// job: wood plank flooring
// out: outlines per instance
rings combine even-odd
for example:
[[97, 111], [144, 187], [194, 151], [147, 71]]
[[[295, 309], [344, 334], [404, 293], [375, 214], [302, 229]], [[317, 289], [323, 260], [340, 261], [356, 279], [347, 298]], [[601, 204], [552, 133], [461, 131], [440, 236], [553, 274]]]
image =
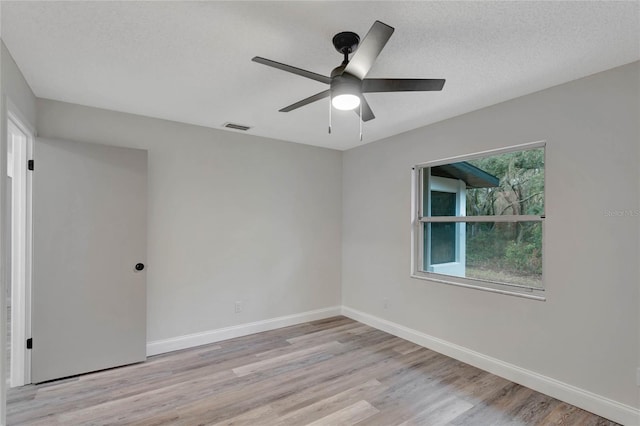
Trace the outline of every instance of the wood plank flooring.
[[244, 425], [378, 425], [382, 426], [401, 425], [616, 425], [610, 421], [468, 365], [344, 317], [335, 317], [148, 358], [147, 362], [38, 385], [32, 385], [8, 390], [7, 419], [9, 425]]

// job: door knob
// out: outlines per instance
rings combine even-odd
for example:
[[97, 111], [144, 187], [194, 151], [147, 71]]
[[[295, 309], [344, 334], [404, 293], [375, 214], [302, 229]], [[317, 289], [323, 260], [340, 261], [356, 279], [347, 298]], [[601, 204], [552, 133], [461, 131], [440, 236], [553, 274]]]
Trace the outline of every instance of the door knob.
[[144, 269], [145, 265], [142, 263], [137, 263], [135, 266], [135, 270], [137, 271], [141, 271]]

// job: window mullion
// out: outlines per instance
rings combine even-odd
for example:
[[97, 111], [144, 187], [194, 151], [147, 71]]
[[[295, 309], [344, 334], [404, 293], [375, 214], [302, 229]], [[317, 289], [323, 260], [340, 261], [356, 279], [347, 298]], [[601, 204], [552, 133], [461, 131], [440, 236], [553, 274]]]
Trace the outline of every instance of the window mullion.
[[420, 217], [418, 221], [423, 222], [434, 223], [437, 222], [514, 222], [540, 222], [544, 220], [544, 217], [539, 215], [503, 215], [499, 216], [434, 216]]

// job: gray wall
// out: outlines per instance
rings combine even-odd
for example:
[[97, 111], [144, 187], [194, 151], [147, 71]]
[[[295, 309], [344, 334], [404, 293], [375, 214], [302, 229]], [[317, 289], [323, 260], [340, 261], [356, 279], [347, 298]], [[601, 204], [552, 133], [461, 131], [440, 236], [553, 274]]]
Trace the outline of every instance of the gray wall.
[[[0, 39], [0, 222], [2, 229], [0, 241], [0, 354], [6, 354], [6, 322], [5, 299], [6, 289], [9, 282], [8, 269], [10, 255], [9, 251], [10, 245], [10, 224], [8, 190], [9, 186], [6, 167], [7, 159], [7, 134], [5, 126], [7, 115], [7, 100], [8, 98], [17, 110], [12, 112], [18, 113], [25, 124], [35, 128], [36, 120], [36, 98], [21, 73], [3, 42]], [[0, 424], [5, 424], [6, 388], [6, 372], [5, 359], [3, 356], [0, 365]]]
[[1, 77], [2, 93], [4, 102], [4, 96], [9, 97], [21, 114], [21, 118], [28, 122], [29, 125], [35, 128], [36, 120], [36, 98], [21, 72], [14, 61], [10, 53], [3, 42], [0, 41]]
[[[360, 147], [343, 153], [343, 299], [344, 305], [553, 378], [631, 406], [639, 406], [635, 372], [639, 364], [639, 220], [640, 200], [639, 165], [639, 66], [637, 62]], [[545, 248], [545, 278], [548, 301], [540, 302], [410, 278], [410, 168], [417, 163], [541, 140], [547, 140]], [[632, 210], [630, 217], [608, 217], [605, 211]], [[385, 297], [391, 302], [388, 310], [383, 307]]]
[[[43, 137], [148, 149], [148, 215], [148, 341], [152, 341], [339, 305], [341, 301], [341, 152], [172, 122], [47, 100], [38, 100], [38, 133]], [[244, 312], [234, 314], [234, 301], [243, 301]]]

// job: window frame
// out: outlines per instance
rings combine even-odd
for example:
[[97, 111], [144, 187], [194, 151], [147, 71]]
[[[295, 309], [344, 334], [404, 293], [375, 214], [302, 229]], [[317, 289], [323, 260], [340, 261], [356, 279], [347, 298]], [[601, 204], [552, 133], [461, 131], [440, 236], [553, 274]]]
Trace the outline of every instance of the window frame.
[[[540, 148], [544, 149], [544, 160], [546, 165], [547, 150], [546, 141], [535, 142], [495, 149], [436, 160], [418, 164], [413, 167], [411, 173], [412, 180], [411, 189], [411, 270], [410, 277], [445, 284], [476, 289], [496, 293], [515, 296], [542, 301], [546, 300], [545, 291], [546, 284], [545, 275], [545, 252], [546, 240], [545, 236], [546, 198], [546, 169], [545, 173], [545, 211], [540, 215], [507, 215], [485, 216], [435, 216], [423, 215], [423, 206], [424, 182], [422, 170], [440, 165], [471, 160], [491, 156], [520, 151], [525, 151]], [[427, 272], [424, 264], [424, 235], [423, 224], [430, 223], [443, 223], [496, 222], [540, 222], [542, 227], [542, 287], [540, 288], [516, 284], [502, 283], [485, 280], [448, 275], [431, 272]]]

